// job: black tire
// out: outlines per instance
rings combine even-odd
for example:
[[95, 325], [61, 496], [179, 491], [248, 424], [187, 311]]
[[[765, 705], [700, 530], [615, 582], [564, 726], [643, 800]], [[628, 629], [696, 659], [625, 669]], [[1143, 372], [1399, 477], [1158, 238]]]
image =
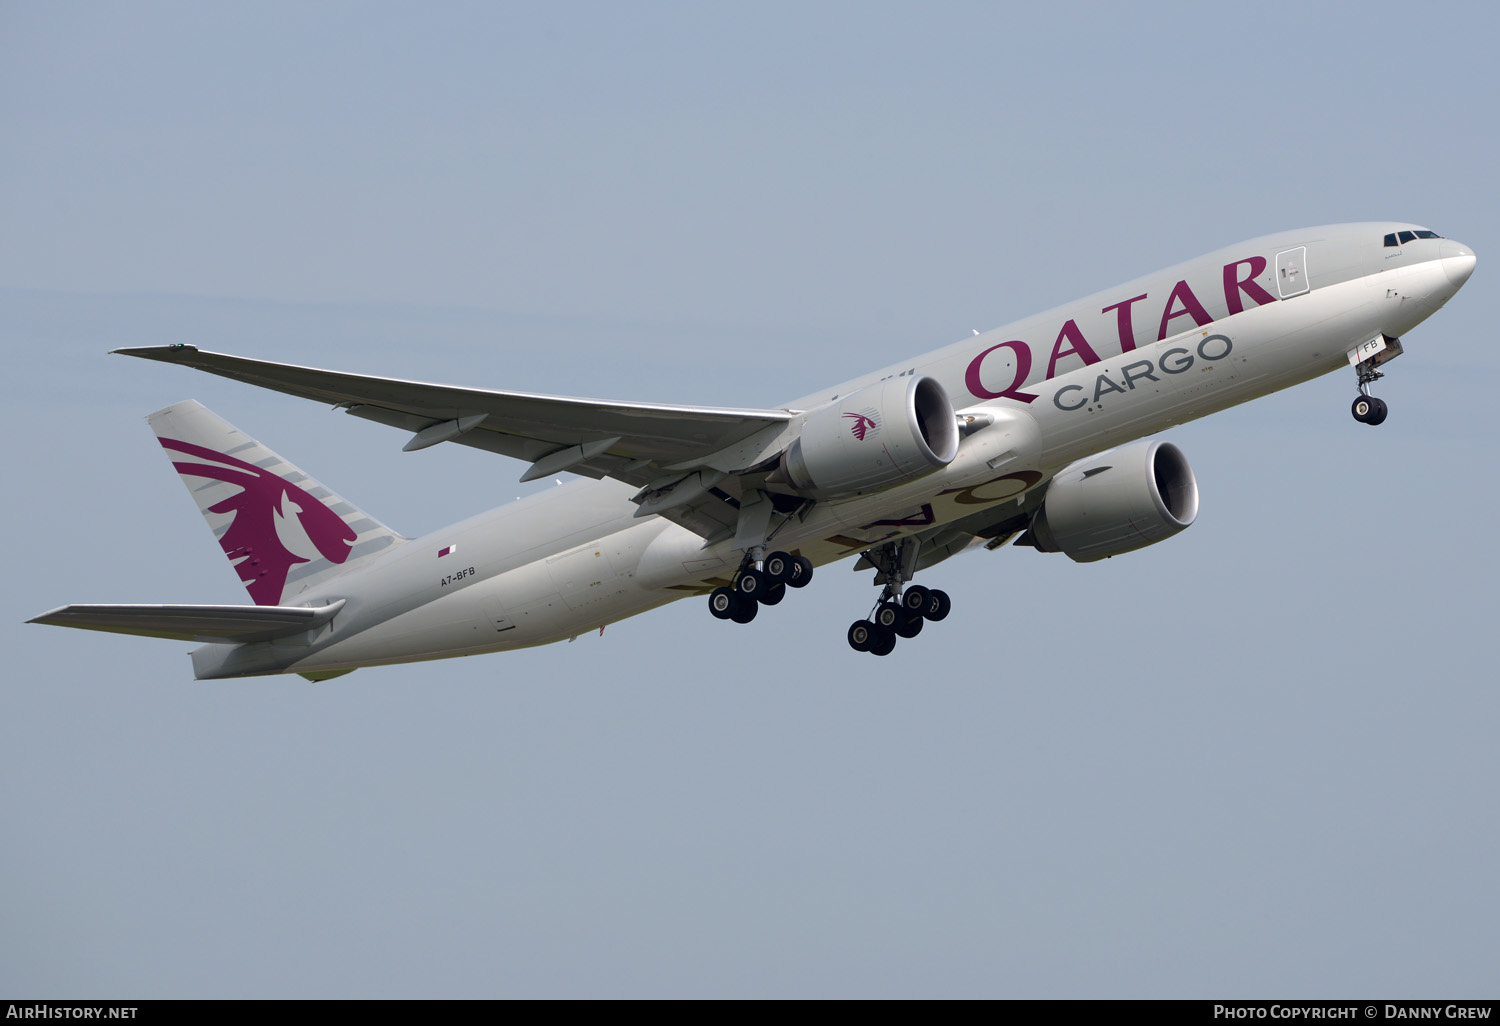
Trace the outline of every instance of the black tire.
[[1376, 408], [1375, 404], [1379, 401], [1371, 397], [1360, 395], [1353, 402], [1351, 406], [1351, 413], [1355, 420], [1361, 423], [1374, 423], [1373, 418]]
[[909, 614], [922, 615], [930, 602], [930, 593], [928, 589], [917, 585], [910, 585], [901, 596], [901, 603], [904, 610]]
[[744, 596], [738, 596], [738, 606], [730, 618], [736, 623], [747, 624], [754, 620], [758, 612], [759, 602]]
[[894, 631], [877, 628], [879, 632], [869, 649], [872, 654], [879, 656], [889, 655], [895, 648], [897, 637]]
[[786, 595], [787, 585], [783, 584], [775, 584], [760, 595], [757, 601], [762, 605], [773, 606], [781, 602]]
[[924, 619], [920, 612], [907, 612], [895, 626], [894, 631], [900, 638], [914, 638], [920, 633], [925, 623]]
[[795, 575], [796, 569], [794, 558], [784, 551], [774, 551], [765, 557], [763, 564], [763, 574], [771, 585], [788, 583]]
[[851, 648], [858, 652], [869, 652], [872, 643], [878, 635], [878, 630], [872, 622], [867, 620], [854, 621], [847, 633], [847, 640]]
[[750, 599], [757, 599], [769, 588], [769, 583], [761, 572], [753, 569], [746, 569], [735, 581], [734, 588], [742, 597]]
[[946, 592], [933, 588], [930, 592], [930, 599], [928, 609], [923, 613], [926, 619], [935, 622], [945, 619], [951, 611], [952, 605], [951, 600]]
[[810, 560], [803, 556], [797, 556], [793, 558], [794, 570], [792, 577], [786, 582], [790, 587], [799, 588], [807, 586], [812, 580], [814, 568]]
[[1375, 407], [1370, 418], [1367, 422], [1373, 426], [1379, 425], [1386, 420], [1388, 413], [1388, 408], [1386, 403], [1382, 400], [1374, 398], [1373, 402]]
[[730, 619], [741, 601], [738, 595], [728, 587], [720, 587], [711, 592], [708, 601], [711, 614], [719, 619]]
[[896, 625], [900, 622], [904, 615], [899, 605], [893, 602], [886, 602], [881, 604], [874, 614], [874, 622], [884, 630], [893, 631]]

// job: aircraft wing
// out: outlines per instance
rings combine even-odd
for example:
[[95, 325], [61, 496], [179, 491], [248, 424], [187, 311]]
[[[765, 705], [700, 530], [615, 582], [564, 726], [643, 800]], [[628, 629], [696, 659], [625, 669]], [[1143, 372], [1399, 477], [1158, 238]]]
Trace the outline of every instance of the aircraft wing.
[[215, 605], [78, 604], [58, 607], [27, 622], [186, 641], [211, 642], [239, 642], [260, 641], [302, 633], [329, 621], [345, 603], [340, 601], [321, 607]]
[[795, 414], [785, 410], [751, 410], [622, 402], [471, 388], [353, 374], [206, 352], [188, 344], [114, 350], [121, 354], [181, 365], [343, 408], [351, 414], [412, 432], [408, 451], [448, 440], [531, 462], [521, 480], [531, 480], [566, 471], [596, 478], [613, 477], [636, 486], [659, 486], [694, 469], [709, 468], [723, 475], [755, 463]]

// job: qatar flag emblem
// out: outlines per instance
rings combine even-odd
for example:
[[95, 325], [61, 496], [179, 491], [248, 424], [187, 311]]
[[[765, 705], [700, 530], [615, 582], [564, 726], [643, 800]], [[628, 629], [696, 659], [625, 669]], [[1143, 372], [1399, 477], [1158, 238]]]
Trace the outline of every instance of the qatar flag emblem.
[[449, 555], [456, 552], [457, 548], [456, 544], [447, 546], [439, 550], [438, 555], [439, 558]]

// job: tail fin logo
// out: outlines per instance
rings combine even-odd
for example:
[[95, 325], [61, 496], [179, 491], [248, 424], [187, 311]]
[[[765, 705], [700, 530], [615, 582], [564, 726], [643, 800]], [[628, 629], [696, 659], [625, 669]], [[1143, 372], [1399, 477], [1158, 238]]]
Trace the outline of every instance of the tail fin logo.
[[[291, 568], [320, 556], [336, 564], [345, 562], [358, 535], [343, 519], [307, 491], [262, 468], [208, 448], [175, 439], [158, 438], [163, 447], [210, 463], [173, 461], [174, 468], [183, 475], [212, 479], [240, 487], [240, 492], [207, 508], [213, 513], [234, 515], [234, 519], [220, 540], [221, 548], [235, 565], [251, 597], [259, 605], [279, 604]], [[277, 524], [289, 522], [294, 512], [300, 528], [317, 552], [297, 552], [288, 547]]]
[[852, 418], [854, 422], [850, 427], [852, 433], [857, 440], [863, 441], [869, 431], [878, 429], [878, 423], [871, 414], [875, 413], [873, 409], [864, 413], [850, 412], [842, 414], [846, 418]]

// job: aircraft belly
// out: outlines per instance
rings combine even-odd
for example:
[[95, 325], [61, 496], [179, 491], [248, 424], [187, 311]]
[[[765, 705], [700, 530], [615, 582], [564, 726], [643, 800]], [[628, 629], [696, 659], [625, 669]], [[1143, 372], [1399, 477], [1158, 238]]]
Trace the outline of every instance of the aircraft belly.
[[519, 628], [509, 615], [492, 581], [483, 581], [397, 615], [339, 641], [334, 641], [290, 667], [295, 670], [367, 665], [417, 658], [437, 658], [512, 647]]

